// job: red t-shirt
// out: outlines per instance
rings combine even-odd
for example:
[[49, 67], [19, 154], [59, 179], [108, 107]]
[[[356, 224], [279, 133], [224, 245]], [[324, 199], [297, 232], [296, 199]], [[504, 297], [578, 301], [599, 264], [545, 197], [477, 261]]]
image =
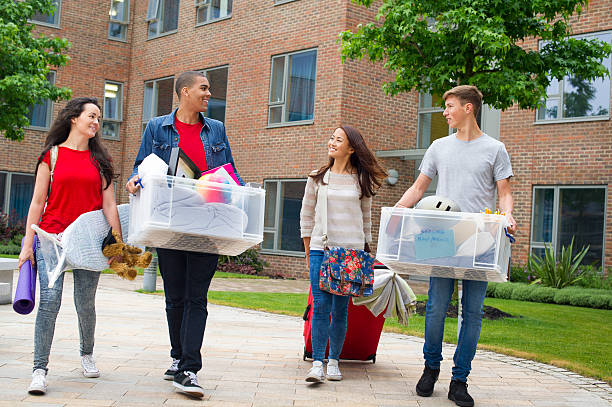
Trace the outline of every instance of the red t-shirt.
[[[89, 150], [83, 151], [74, 150], [66, 147], [59, 147], [53, 177], [50, 194], [39, 227], [49, 233], [61, 233], [79, 216], [84, 213], [102, 208], [102, 182], [100, 173], [91, 160]], [[50, 166], [50, 152], [47, 152], [42, 161]]]
[[201, 122], [194, 124], [190, 124], [184, 123], [175, 118], [175, 125], [179, 134], [179, 146], [186, 154], [197, 166], [201, 171], [205, 171], [207, 168], [205, 151], [200, 136], [203, 125]]

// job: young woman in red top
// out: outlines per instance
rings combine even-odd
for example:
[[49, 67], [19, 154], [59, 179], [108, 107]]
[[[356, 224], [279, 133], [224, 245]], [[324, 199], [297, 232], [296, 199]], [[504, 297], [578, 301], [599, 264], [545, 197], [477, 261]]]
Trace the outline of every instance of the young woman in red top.
[[[31, 225], [38, 223], [40, 228], [50, 233], [60, 233], [79, 216], [86, 212], [102, 209], [110, 227], [122, 233], [114, 193], [113, 182], [114, 174], [110, 155], [102, 144], [99, 133], [101, 116], [99, 105], [96, 98], [74, 98], [61, 110], [48, 133], [42, 153], [38, 159], [34, 191], [27, 218], [25, 240], [19, 258], [19, 267], [27, 260], [34, 261], [32, 246], [34, 235]], [[29, 393], [41, 395], [46, 392], [46, 381], [47, 367], [57, 314], [60, 308], [64, 274], [60, 276], [52, 289], [48, 288], [48, 275], [40, 250], [36, 250], [36, 258], [40, 287], [40, 298], [35, 327], [34, 366]], [[74, 282], [74, 299], [79, 325], [81, 363], [85, 377], [99, 377], [99, 372], [92, 357], [96, 317], [95, 310], [95, 296], [100, 273], [76, 268], [73, 272]], [[50, 152], [53, 146], [59, 146], [52, 179], [50, 169]]]

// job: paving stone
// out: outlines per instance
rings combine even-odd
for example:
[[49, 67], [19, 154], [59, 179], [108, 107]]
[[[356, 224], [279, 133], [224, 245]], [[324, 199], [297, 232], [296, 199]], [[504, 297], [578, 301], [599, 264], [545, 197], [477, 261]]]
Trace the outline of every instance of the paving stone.
[[[193, 399], [175, 390], [171, 383], [162, 379], [163, 371], [170, 365], [169, 350], [163, 297], [130, 292], [143, 281], [125, 282], [112, 275], [102, 275], [97, 296], [98, 321], [95, 354], [102, 376], [97, 379], [84, 378], [80, 369], [77, 319], [72, 302], [72, 275], [67, 273], [63, 303], [58, 320], [50, 361], [49, 393], [37, 398], [26, 393], [31, 374], [33, 329], [36, 311], [26, 317], [15, 314], [10, 306], [0, 306], [0, 407], [45, 406], [213, 406], [218, 407], [331, 406], [390, 407], [394, 406], [451, 407], [455, 405], [446, 398], [450, 379], [454, 345], [444, 344], [441, 377], [431, 398], [418, 397], [413, 390], [423, 369], [422, 338], [383, 333], [377, 353], [377, 363], [341, 362], [344, 381], [312, 385], [303, 381], [312, 361], [302, 361], [303, 341], [303, 321], [298, 318], [210, 305], [207, 330], [203, 348], [203, 370], [197, 375], [205, 391], [204, 399]], [[476, 398], [477, 406], [509, 407], [514, 406], [611, 407], [612, 391], [607, 383], [583, 377], [564, 369], [478, 349], [469, 381], [470, 391]], [[273, 284], [273, 289], [299, 293], [309, 283], [285, 281]], [[216, 283], [218, 288], [228, 284], [241, 291], [257, 288], [259, 283], [231, 281]]]

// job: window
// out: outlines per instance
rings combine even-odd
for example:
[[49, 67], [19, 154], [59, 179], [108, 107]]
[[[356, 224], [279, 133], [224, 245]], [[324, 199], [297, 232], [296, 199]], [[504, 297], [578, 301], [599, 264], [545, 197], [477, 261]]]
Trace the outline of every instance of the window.
[[172, 101], [173, 95], [174, 77], [166, 78], [145, 82], [144, 94], [143, 117], [143, 125], [142, 130], [144, 131], [148, 122], [151, 118], [163, 115], [168, 114], [172, 111]]
[[308, 50], [294, 53], [276, 56], [272, 57], [272, 65], [269, 107], [269, 125], [291, 123], [302, 124], [299, 122], [312, 122], [314, 115], [316, 64], [317, 50]]
[[129, 19], [129, 0], [111, 0], [109, 15], [110, 18], [108, 35], [110, 39], [125, 41], [126, 39], [127, 28]]
[[[577, 76], [565, 77], [561, 80], [553, 79], [547, 89], [547, 97], [543, 106], [537, 110], [537, 121], [543, 122], [548, 121], [574, 121], [578, 119], [601, 118], [608, 119], [610, 110], [610, 77], [599, 78], [591, 81], [583, 79]], [[595, 39], [612, 44], [612, 31], [607, 32], [576, 36], [572, 38], [583, 39]], [[611, 59], [609, 55], [602, 63], [612, 72]], [[541, 41], [540, 48], [545, 44]]]
[[154, 38], [163, 34], [169, 33], [177, 30], [178, 24], [179, 4], [179, 0], [149, 0], [149, 2], [146, 19], [148, 23], [148, 38]]
[[533, 204], [531, 242], [531, 252], [543, 257], [545, 244], [552, 245], [556, 252], [560, 253], [562, 246], [568, 246], [574, 237], [574, 255], [582, 246], [590, 245], [590, 249], [583, 260], [583, 264], [590, 264], [595, 262], [599, 265], [603, 265], [604, 247], [604, 228], [606, 216], [606, 201], [607, 191], [605, 186], [564, 186], [546, 187], [535, 186], [533, 193]]
[[203, 24], [231, 17], [232, 11], [232, 0], [195, 0], [197, 20], [197, 24]]
[[[30, 105], [28, 117], [30, 124], [30, 128], [40, 129], [45, 130], [49, 129], [51, 121], [52, 112], [53, 104], [48, 98], [40, 103], [37, 103], [31, 106]], [[47, 75], [47, 79], [51, 84], [55, 84], [56, 77], [56, 73], [54, 71], [50, 71]]]
[[55, 12], [52, 14], [45, 14], [37, 12], [32, 16], [31, 21], [36, 24], [46, 25], [55, 27], [59, 27], [61, 6], [61, 0], [52, 0], [53, 4], [55, 7]]
[[34, 176], [31, 174], [26, 174], [6, 172], [0, 172], [0, 210], [8, 215], [12, 220], [21, 221], [26, 220], [34, 188]]
[[291, 2], [295, 1], [297, 0], [274, 0], [274, 5], [278, 5]]
[[211, 97], [209, 101], [207, 112], [207, 117], [215, 119], [220, 121], [225, 122], [226, 101], [227, 95], [228, 66], [213, 68], [201, 71], [201, 72], [205, 74], [210, 84]]
[[422, 149], [427, 149], [434, 140], [450, 135], [452, 131], [449, 127], [446, 119], [443, 115], [442, 99], [439, 95], [421, 94], [419, 98], [418, 121], [418, 129], [417, 148]]
[[262, 245], [262, 250], [270, 252], [281, 252], [299, 254], [304, 252], [303, 241], [300, 236], [300, 213], [306, 180], [264, 180], [265, 196], [264, 239]]
[[109, 139], [118, 140], [120, 139], [120, 124], [122, 120], [122, 110], [123, 88], [123, 84], [121, 83], [106, 81], [104, 91], [103, 121], [102, 126], [102, 137]]

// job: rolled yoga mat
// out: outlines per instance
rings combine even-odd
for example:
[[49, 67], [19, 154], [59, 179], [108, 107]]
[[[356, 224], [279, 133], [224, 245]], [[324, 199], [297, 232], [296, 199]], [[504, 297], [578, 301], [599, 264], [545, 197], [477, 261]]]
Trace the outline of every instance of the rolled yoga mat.
[[[27, 260], [20, 268], [13, 306], [14, 311], [20, 314], [29, 314], [33, 309], [35, 305], [36, 285], [36, 267], [31, 264], [30, 260]], [[34, 257], [36, 256], [35, 251], [36, 247], [37, 237], [34, 235], [33, 245]], [[24, 238], [21, 243], [21, 247], [23, 247]]]

